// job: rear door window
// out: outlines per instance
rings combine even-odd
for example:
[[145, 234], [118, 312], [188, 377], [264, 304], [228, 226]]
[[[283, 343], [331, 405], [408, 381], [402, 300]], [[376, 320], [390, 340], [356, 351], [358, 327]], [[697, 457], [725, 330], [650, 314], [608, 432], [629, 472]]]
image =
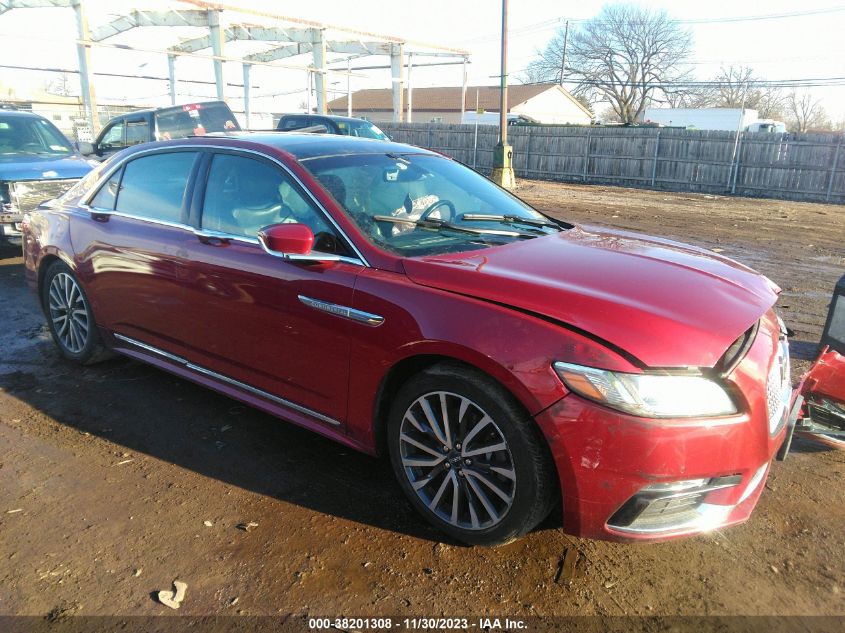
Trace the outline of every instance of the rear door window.
[[135, 145], [147, 142], [151, 140], [149, 122], [144, 119], [142, 120], [131, 120], [126, 122], [126, 128], [125, 141], [127, 146]]
[[125, 167], [117, 198], [116, 211], [130, 215], [155, 220], [177, 223], [183, 223], [182, 213], [187, 185], [189, 181], [194, 163], [198, 156], [198, 152], [171, 152], [144, 156], [131, 161]]

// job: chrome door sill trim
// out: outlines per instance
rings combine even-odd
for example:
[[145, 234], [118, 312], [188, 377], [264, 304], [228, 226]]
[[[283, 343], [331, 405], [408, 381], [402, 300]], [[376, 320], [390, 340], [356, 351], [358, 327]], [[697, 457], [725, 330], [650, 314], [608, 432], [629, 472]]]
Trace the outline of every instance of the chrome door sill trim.
[[381, 325], [384, 321], [384, 317], [379, 315], [355, 309], [350, 307], [332, 303], [302, 295], [298, 295], [298, 299], [305, 305], [321, 311], [368, 325], [374, 327]]
[[185, 359], [162, 350], [142, 342], [117, 333], [113, 333], [113, 336], [118, 339], [172, 361], [182, 365], [187, 365], [189, 362]]
[[226, 383], [245, 391], [331, 425], [336, 426], [341, 426], [341, 422], [312, 410], [245, 383], [239, 381], [192, 363], [185, 359], [167, 352], [155, 347], [120, 334], [114, 333], [115, 338], [172, 361], [183, 366], [188, 369]]

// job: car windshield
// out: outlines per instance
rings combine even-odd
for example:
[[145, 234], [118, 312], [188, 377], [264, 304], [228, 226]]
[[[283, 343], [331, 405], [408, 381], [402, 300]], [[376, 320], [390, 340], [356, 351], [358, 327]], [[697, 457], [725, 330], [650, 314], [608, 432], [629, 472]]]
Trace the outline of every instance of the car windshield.
[[549, 219], [476, 172], [452, 160], [437, 155], [409, 154], [357, 154], [310, 158], [301, 161], [315, 176], [368, 238], [377, 245], [397, 255], [414, 256], [475, 250], [523, 239], [538, 237], [571, 227], [567, 224]]
[[236, 131], [241, 129], [234, 116], [228, 106], [222, 103], [213, 103], [209, 104], [194, 104], [181, 106], [181, 108], [165, 110], [156, 114], [157, 140], [166, 140], [210, 133]]
[[382, 140], [388, 140], [388, 137], [376, 126], [368, 121], [363, 120], [359, 121], [341, 120], [336, 123], [342, 134], [352, 136]]
[[56, 127], [46, 120], [40, 117], [18, 116], [0, 116], [0, 154], [66, 155], [73, 154], [73, 149], [67, 140]]

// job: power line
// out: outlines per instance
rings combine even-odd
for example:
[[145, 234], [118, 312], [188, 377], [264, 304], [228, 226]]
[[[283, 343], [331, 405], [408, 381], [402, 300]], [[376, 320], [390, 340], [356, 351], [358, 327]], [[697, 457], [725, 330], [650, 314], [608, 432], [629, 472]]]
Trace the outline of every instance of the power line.
[[[838, 87], [845, 86], [845, 77], [832, 77], [826, 78], [792, 79], [749, 81], [749, 86], [755, 88], [784, 88], [807, 87]], [[648, 87], [671, 88], [721, 87], [727, 83], [715, 80], [698, 81], [692, 80], [667, 80], [659, 82], [648, 83]], [[594, 80], [577, 80], [567, 79], [564, 83], [575, 85], [602, 86], [610, 83]], [[625, 85], [625, 82], [617, 82], [617, 85]], [[549, 83], [547, 82], [533, 82], [537, 83]]]
[[[735, 23], [773, 20], [824, 15], [845, 11], [845, 5], [838, 5], [833, 7], [768, 14], [727, 17], [676, 19], [669, 19], [670, 23], [682, 25], [701, 25]], [[537, 32], [562, 26], [565, 22], [578, 23], [591, 22], [597, 24], [607, 24], [607, 22], [590, 18], [579, 18], [555, 17], [511, 30], [509, 34], [510, 37], [519, 37], [533, 34]], [[469, 43], [495, 40], [499, 35], [490, 35], [464, 40]]]
[[[42, 72], [62, 74], [71, 74], [78, 75], [80, 70], [52, 67], [38, 67], [4, 64], [0, 64], [0, 68], [14, 70], [23, 70], [33, 72]], [[161, 76], [133, 74], [114, 73], [108, 72], [95, 72], [91, 75], [98, 76], [159, 81], [169, 81], [169, 77]], [[210, 81], [194, 79], [179, 79], [180, 83], [198, 84], [215, 85], [215, 81]], [[244, 83], [239, 83], [227, 82], [226, 85], [230, 87], [243, 87]], [[260, 88], [260, 85], [253, 85], [252, 88]]]

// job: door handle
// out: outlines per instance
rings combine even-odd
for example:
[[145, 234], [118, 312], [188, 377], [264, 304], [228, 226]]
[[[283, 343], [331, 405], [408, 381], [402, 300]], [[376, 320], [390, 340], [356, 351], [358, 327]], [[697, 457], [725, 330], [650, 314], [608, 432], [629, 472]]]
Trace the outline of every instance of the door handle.
[[193, 230], [195, 236], [204, 244], [215, 246], [221, 246], [228, 245], [232, 238], [225, 234], [220, 234], [213, 231]]

